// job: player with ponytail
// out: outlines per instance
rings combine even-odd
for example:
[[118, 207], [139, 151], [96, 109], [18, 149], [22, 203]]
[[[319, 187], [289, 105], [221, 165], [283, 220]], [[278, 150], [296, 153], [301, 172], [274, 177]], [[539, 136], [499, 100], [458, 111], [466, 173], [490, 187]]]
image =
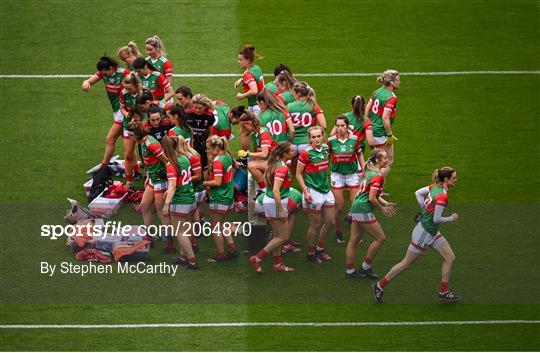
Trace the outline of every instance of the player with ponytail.
[[147, 61], [155, 67], [157, 71], [158, 71], [166, 77], [168, 81], [171, 86], [173, 85], [173, 72], [172, 63], [165, 57], [166, 51], [164, 44], [160, 37], [156, 35], [148, 38], [145, 42], [145, 49], [148, 55], [145, 59]]
[[141, 54], [135, 42], [131, 41], [128, 44], [119, 48], [117, 54], [118, 58], [127, 66], [130, 71], [134, 71], [133, 64], [136, 59], [137, 58], [141, 56]]
[[239, 52], [237, 60], [240, 68], [245, 69], [243, 77], [235, 82], [234, 87], [237, 88], [243, 85], [244, 93], [237, 93], [235, 97], [239, 100], [248, 99], [248, 109], [257, 116], [260, 114], [260, 109], [257, 103], [257, 94], [263, 90], [265, 84], [263, 72], [259, 66], [254, 64], [254, 61], [261, 56], [255, 51], [255, 47], [250, 44], [245, 44]]

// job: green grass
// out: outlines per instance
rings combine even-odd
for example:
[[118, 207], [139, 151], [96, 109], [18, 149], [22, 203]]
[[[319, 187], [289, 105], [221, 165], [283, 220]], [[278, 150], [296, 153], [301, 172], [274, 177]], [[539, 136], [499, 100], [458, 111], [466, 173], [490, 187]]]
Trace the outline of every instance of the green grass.
[[[395, 133], [398, 137], [395, 166], [384, 188], [399, 205], [399, 216], [380, 221], [389, 238], [374, 262], [378, 273], [385, 272], [405, 254], [416, 210], [413, 191], [428, 184], [432, 169], [449, 164], [458, 170], [458, 184], [451, 190], [449, 211], [460, 213], [459, 222], [441, 227], [457, 256], [451, 286], [465, 298], [465, 305], [439, 305], [436, 295], [441, 259], [431, 252], [386, 288], [384, 306], [373, 305], [368, 281], [344, 281], [344, 248], [331, 243], [328, 248], [335, 261], [318, 266], [308, 263], [301, 254], [286, 255], [286, 263], [298, 269], [294, 274], [270, 273], [271, 259], [264, 261], [265, 276], [254, 275], [244, 253], [238, 261], [216, 265], [203, 262], [199, 273], [181, 271], [176, 277], [143, 275], [76, 276], [60, 275], [50, 278], [38, 273], [40, 260], [56, 263], [74, 258], [61, 242], [38, 237], [41, 224], [62, 224], [68, 196], [83, 201], [82, 184], [88, 176], [83, 172], [101, 160], [105, 135], [111, 124], [110, 107], [101, 82], [86, 94], [80, 89], [81, 79], [0, 79], [2, 118], [0, 157], [0, 324], [232, 322], [294, 322], [484, 320], [539, 319], [537, 256], [540, 202], [539, 148], [536, 142], [540, 75], [402, 76]], [[298, 73], [379, 72], [389, 67], [404, 72], [491, 70], [540, 70], [539, 10], [537, 1], [393, 1], [382, 3], [374, 1], [196, 1], [158, 2], [122, 1], [4, 1], [1, 25], [0, 74], [92, 74], [98, 57], [134, 39], [142, 49], [145, 38], [157, 33], [165, 42], [176, 73], [239, 73], [235, 57], [242, 44], [252, 42], [265, 58], [258, 62], [267, 74], [281, 61]], [[278, 327], [122, 330], [0, 330], [0, 350], [260, 350], [539, 350], [538, 325], [430, 327], [284, 328]], [[348, 109], [351, 95], [369, 96], [377, 87], [375, 77], [307, 77], [329, 122]], [[233, 78], [174, 78], [174, 86], [184, 85], [235, 106]], [[142, 219], [126, 205], [114, 219], [135, 225]], [[298, 216], [294, 236], [305, 243], [306, 217]], [[213, 246], [210, 239], [203, 239], [200, 260], [212, 255]], [[169, 259], [153, 250], [150, 264]], [[247, 248], [247, 239], [238, 239], [241, 250]], [[359, 249], [358, 260], [364, 255], [365, 245]], [[244, 213], [230, 219], [245, 220]]]

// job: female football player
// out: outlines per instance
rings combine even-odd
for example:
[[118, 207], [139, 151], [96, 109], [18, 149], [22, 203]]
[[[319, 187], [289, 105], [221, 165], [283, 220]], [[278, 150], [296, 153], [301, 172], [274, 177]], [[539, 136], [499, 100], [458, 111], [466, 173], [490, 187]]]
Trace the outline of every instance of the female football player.
[[142, 55], [141, 54], [135, 42], [131, 41], [125, 46], [123, 46], [118, 49], [117, 55], [120, 60], [127, 66], [130, 71], [134, 71], [134, 69], [132, 65], [136, 58], [140, 57]]
[[420, 219], [416, 225], [412, 233], [412, 239], [403, 260], [391, 268], [391, 270], [379, 281], [373, 285], [374, 295], [377, 302], [382, 304], [383, 289], [387, 286], [389, 282], [395, 278], [403, 271], [407, 269], [429, 248], [435, 250], [443, 259], [441, 280], [439, 290], [439, 299], [446, 301], [458, 301], [462, 298], [450, 290], [448, 285], [452, 267], [455, 257], [454, 253], [450, 245], [445, 238], [439, 231], [439, 226], [444, 223], [453, 222], [458, 220], [458, 214], [454, 213], [448, 217], [443, 216], [443, 212], [447, 205], [448, 201], [448, 190], [455, 185], [457, 178], [456, 171], [450, 167], [443, 167], [434, 171], [433, 176], [433, 184], [417, 190], [415, 194], [418, 202], [421, 208]]
[[[389, 163], [387, 153], [381, 149], [374, 149], [365, 165], [362, 175], [359, 191], [351, 206], [352, 223], [351, 228], [351, 234], [346, 251], [346, 278], [363, 278], [376, 279], [380, 278], [372, 271], [372, 261], [379, 250], [386, 240], [386, 236], [373, 212], [376, 207], [385, 217], [393, 217], [396, 213], [395, 204], [388, 202], [381, 197], [384, 183], [384, 177], [381, 172]], [[355, 256], [357, 251], [357, 247], [365, 232], [374, 238], [368, 249], [361, 267], [355, 271]]]
[[255, 60], [260, 57], [255, 51], [255, 47], [249, 44], [245, 44], [238, 54], [238, 63], [241, 69], [245, 69], [243, 77], [235, 82], [234, 87], [237, 88], [241, 85], [243, 86], [244, 93], [237, 93], [235, 97], [239, 100], [248, 99], [248, 109], [257, 116], [260, 114], [260, 109], [257, 103], [257, 94], [262, 91], [265, 84], [263, 73], [260, 67], [254, 64]]
[[172, 63], [164, 56], [166, 50], [162, 41], [157, 35], [148, 38], [145, 42], [145, 49], [148, 55], [145, 60], [152, 64], [159, 72], [166, 76], [166, 77], [172, 88], [173, 82], [173, 72]]
[[249, 258], [252, 265], [259, 274], [262, 274], [261, 261], [271, 252], [273, 252], [274, 258], [274, 263], [273, 270], [280, 272], [291, 272], [295, 269], [285, 266], [282, 260], [282, 245], [289, 239], [290, 231], [288, 221], [288, 199], [290, 190], [291, 176], [286, 163], [292, 156], [294, 152], [289, 142], [280, 142], [270, 154], [268, 161], [268, 167], [264, 175], [266, 181], [267, 189], [263, 201], [263, 206], [266, 218], [270, 222], [273, 232], [273, 237], [261, 251], [256, 255]]
[[134, 61], [133, 66], [141, 81], [144, 89], [149, 89], [152, 93], [154, 99], [165, 103], [169, 103], [171, 98], [174, 96], [174, 92], [167, 78], [162, 74], [149, 62], [142, 58], [138, 58]]
[[[320, 126], [309, 127], [308, 133], [310, 145], [299, 154], [296, 172], [296, 177], [303, 193], [303, 202], [302, 206], [309, 219], [309, 227], [307, 235], [307, 242], [308, 244], [307, 255], [308, 260], [315, 263], [331, 260], [331, 256], [325, 251], [325, 241], [329, 232], [335, 221], [335, 200], [333, 196], [328, 178], [329, 158], [329, 150], [328, 145], [324, 144], [324, 129]], [[317, 244], [316, 242], [317, 230], [320, 228]]]

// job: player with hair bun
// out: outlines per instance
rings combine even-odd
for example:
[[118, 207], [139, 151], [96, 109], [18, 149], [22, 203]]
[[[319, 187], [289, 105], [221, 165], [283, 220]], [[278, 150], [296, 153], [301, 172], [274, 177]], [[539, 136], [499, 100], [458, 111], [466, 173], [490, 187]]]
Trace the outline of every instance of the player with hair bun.
[[172, 63], [164, 56], [166, 51], [164, 44], [158, 35], [154, 35], [154, 36], [147, 38], [145, 42], [145, 49], [148, 55], [145, 59], [147, 61], [155, 67], [157, 71], [163, 74], [167, 79], [171, 87], [173, 83], [173, 72]]
[[373, 128], [373, 141], [375, 147], [382, 149], [387, 152], [389, 163], [381, 172], [386, 176], [388, 175], [394, 160], [394, 144], [397, 140], [392, 131], [392, 126], [394, 122], [397, 108], [397, 97], [394, 91], [400, 87], [400, 76], [398, 71], [394, 70], [387, 70], [379, 76], [377, 80], [382, 86], [374, 92], [365, 107], [365, 114], [371, 121]]
[[373, 285], [373, 289], [375, 298], [378, 303], [382, 303], [383, 289], [387, 286], [389, 282], [395, 278], [402, 272], [407, 269], [429, 248], [435, 250], [443, 259], [441, 279], [439, 290], [439, 299], [445, 301], [458, 301], [462, 299], [460, 296], [449, 290], [449, 282], [452, 266], [455, 259], [454, 253], [450, 245], [445, 238], [439, 231], [439, 225], [446, 223], [458, 221], [458, 214], [454, 212], [451, 216], [444, 217], [443, 212], [448, 203], [448, 190], [455, 185], [457, 178], [456, 171], [450, 167], [443, 167], [434, 171], [433, 176], [433, 184], [417, 190], [415, 193], [417, 201], [421, 208], [420, 217], [412, 233], [412, 238], [405, 256], [403, 260], [391, 268], [391, 270], [379, 281]]
[[[351, 206], [352, 223], [351, 228], [351, 234], [346, 251], [346, 278], [363, 278], [376, 279], [380, 278], [372, 271], [372, 261], [386, 240], [386, 236], [373, 212], [375, 207], [382, 212], [384, 216], [389, 217], [396, 215], [395, 204], [389, 202], [380, 197], [383, 191], [384, 177], [380, 170], [387, 166], [388, 162], [388, 157], [386, 151], [379, 149], [374, 149], [366, 163], [362, 174], [360, 186], [358, 193]], [[365, 232], [374, 238], [368, 249], [362, 265], [356, 271], [355, 266], [355, 258], [358, 245]]]
[[248, 99], [248, 109], [257, 116], [260, 114], [260, 109], [257, 103], [257, 94], [263, 90], [265, 84], [263, 73], [260, 67], [253, 62], [261, 56], [255, 51], [255, 46], [246, 43], [238, 53], [238, 63], [241, 69], [245, 69], [243, 77], [235, 82], [234, 87], [237, 88], [241, 85], [243, 86], [244, 93], [237, 93], [236, 96], [237, 100]]
[[[307, 240], [308, 244], [307, 255], [308, 260], [315, 263], [320, 263], [323, 261], [328, 261], [332, 259], [325, 249], [325, 242], [328, 234], [335, 222], [335, 200], [331, 190], [330, 183], [328, 179], [328, 171], [330, 158], [328, 145], [324, 144], [324, 129], [320, 126], [313, 126], [308, 129], [308, 133], [310, 145], [299, 154], [296, 172], [296, 177], [303, 192], [303, 211], [308, 215], [309, 223], [309, 228], [307, 234]], [[316, 242], [317, 232], [320, 226], [317, 244]]]
[[286, 163], [292, 156], [294, 152], [289, 142], [280, 142], [270, 154], [268, 160], [268, 167], [264, 175], [267, 187], [263, 202], [263, 206], [265, 215], [272, 227], [273, 233], [273, 237], [257, 255], [250, 257], [250, 262], [258, 274], [262, 274], [261, 262], [268, 254], [272, 252], [274, 256], [274, 263], [273, 270], [280, 272], [291, 272], [295, 269], [285, 266], [282, 260], [282, 245], [289, 240], [290, 231], [288, 221], [288, 199], [290, 190], [291, 176]]
[[134, 71], [133, 64], [133, 63], [136, 59], [137, 58], [141, 56], [141, 54], [135, 42], [131, 41], [127, 44], [127, 45], [123, 46], [118, 49], [117, 54], [118, 58], [123, 62], [124, 62], [130, 71]]
[[92, 86], [100, 80], [104, 81], [106, 91], [112, 107], [113, 115], [113, 123], [105, 139], [105, 150], [102, 162], [100, 167], [103, 168], [108, 165], [114, 153], [116, 141], [122, 134], [122, 127], [124, 116], [120, 109], [120, 95], [122, 88], [122, 83], [124, 79], [130, 72], [130, 70], [119, 67], [116, 61], [106, 56], [101, 57], [96, 65], [97, 72], [82, 83], [82, 88], [85, 92], [89, 91]]
[[[371, 122], [369, 118], [365, 116], [365, 101], [364, 97], [359, 95], [354, 95], [351, 100], [351, 111], [341, 114], [348, 119], [349, 123], [349, 129], [358, 137], [362, 151], [366, 151], [366, 141], [369, 146], [373, 147], [373, 135], [372, 126]], [[336, 135], [336, 128], [334, 127], [330, 135]]]

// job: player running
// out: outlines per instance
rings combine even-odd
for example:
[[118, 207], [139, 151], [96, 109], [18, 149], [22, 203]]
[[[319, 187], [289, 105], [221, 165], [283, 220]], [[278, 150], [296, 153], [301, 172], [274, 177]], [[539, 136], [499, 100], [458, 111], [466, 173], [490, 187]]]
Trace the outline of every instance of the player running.
[[166, 51], [164, 44], [160, 38], [156, 35], [153, 36], [148, 38], [145, 42], [145, 49], [148, 55], [145, 59], [147, 61], [155, 67], [157, 71], [163, 74], [167, 79], [172, 88], [173, 82], [173, 72], [172, 63], [164, 56]]
[[[212, 232], [216, 248], [216, 255], [208, 260], [211, 262], [220, 262], [229, 259], [234, 259], [238, 257], [238, 253], [231, 235], [231, 229], [225, 227], [227, 223], [222, 223], [228, 212], [232, 209], [234, 201], [234, 189], [233, 185], [234, 171], [233, 162], [231, 156], [226, 152], [228, 149], [226, 138], [216, 136], [212, 136], [207, 139], [206, 144], [209, 155], [212, 159], [210, 167], [210, 175], [209, 180], [204, 181], [204, 186], [209, 188], [210, 199], [209, 210]], [[228, 248], [227, 256], [224, 252], [224, 238]]]
[[96, 65], [97, 72], [82, 83], [82, 89], [87, 93], [92, 86], [100, 80], [104, 81], [106, 91], [112, 107], [113, 115], [113, 124], [108, 133], [105, 140], [105, 150], [102, 162], [100, 167], [103, 168], [108, 165], [114, 153], [115, 145], [117, 140], [122, 134], [122, 125], [124, 117], [120, 110], [120, 93], [122, 89], [123, 78], [131, 72], [127, 69], [121, 68], [114, 60], [106, 56], [102, 56]]
[[175, 262], [184, 265], [186, 269], [198, 269], [196, 258], [190, 240], [190, 234], [186, 234], [190, 225], [193, 221], [193, 215], [196, 209], [196, 200], [192, 181], [191, 166], [188, 157], [178, 151], [178, 138], [165, 136], [162, 141], [163, 150], [168, 160], [166, 166], [168, 185], [162, 213], [165, 216], [170, 215], [171, 220], [180, 249], [180, 255]]
[[260, 114], [260, 109], [257, 103], [257, 94], [263, 90], [265, 84], [263, 73], [260, 67], [254, 64], [255, 59], [259, 58], [259, 56], [255, 51], [255, 47], [249, 44], [245, 44], [238, 54], [238, 63], [241, 69], [245, 69], [243, 77], [235, 82], [234, 87], [237, 88], [241, 85], [243, 86], [244, 93], [237, 93], [236, 96], [237, 100], [248, 99], [248, 110], [252, 112], [257, 116]]
[[[307, 257], [309, 261], [316, 263], [331, 260], [331, 256], [325, 251], [325, 241], [329, 232], [335, 221], [335, 200], [331, 190], [330, 183], [328, 178], [329, 158], [330, 158], [328, 145], [324, 144], [324, 129], [320, 126], [316, 126], [308, 128], [308, 133], [310, 145], [299, 154], [296, 172], [296, 177], [303, 192], [303, 210], [308, 216], [310, 225], [307, 234], [307, 240], [308, 244]], [[315, 243], [316, 233], [320, 226], [320, 230], [317, 244]]]
[[142, 58], [138, 58], [134, 61], [133, 66], [139, 77], [142, 83], [142, 87], [151, 91], [154, 99], [159, 101], [163, 101], [164, 104], [173, 102], [169, 100], [174, 96], [174, 92], [167, 78], [156, 69], [153, 65]]
[[412, 233], [412, 239], [403, 260], [391, 268], [391, 270], [379, 281], [373, 285], [373, 289], [375, 298], [378, 303], [382, 303], [383, 289], [387, 286], [389, 282], [395, 278], [403, 271], [407, 269], [424, 253], [426, 249], [431, 248], [440, 254], [443, 259], [441, 280], [439, 290], [439, 298], [444, 301], [458, 301], [462, 299], [460, 296], [449, 290], [449, 281], [452, 267], [455, 256], [453, 251], [450, 245], [445, 238], [439, 231], [439, 226], [444, 223], [453, 222], [458, 220], [458, 214], [454, 213], [450, 216], [444, 217], [443, 212], [448, 203], [448, 189], [454, 186], [457, 180], [457, 175], [455, 170], [450, 167], [444, 167], [434, 171], [433, 176], [433, 184], [420, 189], [415, 192], [417, 200], [422, 210], [420, 214], [420, 218]]
[[336, 242], [341, 244], [345, 242], [343, 235], [342, 223], [344, 202], [344, 190], [348, 188], [350, 202], [352, 203], [356, 196], [360, 183], [359, 172], [364, 164], [363, 156], [359, 138], [349, 129], [350, 123], [349, 119], [342, 114], [336, 118], [334, 129], [337, 133], [328, 139], [328, 144], [331, 160], [331, 184], [336, 206]]
[[292, 156], [294, 152], [289, 142], [280, 142], [270, 154], [268, 161], [268, 167], [264, 175], [264, 177], [268, 186], [263, 201], [263, 206], [266, 219], [270, 222], [273, 232], [273, 237], [257, 255], [250, 257], [250, 262], [258, 273], [262, 274], [261, 262], [268, 254], [272, 252], [274, 256], [274, 262], [273, 271], [284, 272], [293, 272], [293, 268], [285, 266], [282, 260], [282, 245], [288, 241], [290, 233], [288, 214], [288, 199], [290, 190], [291, 176], [286, 163]]
[[395, 70], [387, 70], [378, 77], [377, 82], [384, 85], [373, 93], [365, 108], [365, 114], [370, 120], [373, 126], [373, 138], [375, 147], [383, 149], [388, 154], [388, 165], [381, 172], [386, 176], [388, 175], [394, 160], [394, 144], [397, 140], [392, 131], [392, 126], [394, 122], [397, 108], [397, 97], [394, 91], [400, 87], [400, 74]]
[[[347, 246], [346, 253], [346, 278], [363, 278], [376, 279], [380, 278], [372, 271], [372, 262], [377, 253], [386, 240], [386, 236], [373, 212], [375, 207], [382, 212], [385, 217], [393, 217], [396, 213], [395, 204], [388, 202], [381, 197], [383, 191], [384, 177], [380, 170], [387, 166], [388, 162], [388, 157], [386, 151], [379, 149], [374, 149], [365, 165], [362, 175], [359, 191], [351, 206], [352, 222], [350, 239]], [[355, 268], [355, 258], [358, 244], [362, 238], [364, 233], [371, 235], [374, 239], [368, 248], [367, 253], [361, 266], [357, 271]]]

